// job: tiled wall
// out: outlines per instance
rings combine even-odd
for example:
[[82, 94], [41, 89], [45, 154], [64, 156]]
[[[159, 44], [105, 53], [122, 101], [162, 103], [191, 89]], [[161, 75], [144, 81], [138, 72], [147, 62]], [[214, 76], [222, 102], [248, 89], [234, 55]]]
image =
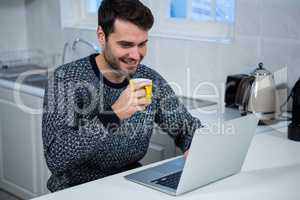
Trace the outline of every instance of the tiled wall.
[[[300, 76], [300, 58], [299, 54], [300, 46], [300, 0], [237, 0], [236, 13], [235, 39], [231, 44], [225, 44], [197, 41], [178, 40], [174, 39], [154, 37], [150, 37], [148, 54], [144, 62], [148, 64], [158, 71], [169, 81], [174, 83], [174, 86], [178, 93], [191, 96], [193, 91], [201, 82], [206, 81], [212, 82], [218, 85], [223, 84], [228, 74], [245, 73], [252, 71], [256, 67], [258, 62], [264, 62], [266, 68], [274, 72], [282, 68], [287, 67], [288, 75], [282, 73], [281, 76], [286, 77], [290, 87]], [[61, 30], [60, 21], [59, 0], [26, 0], [26, 4], [29, 46], [32, 48], [42, 48], [48, 51], [61, 53], [63, 46], [66, 41], [70, 42], [77, 36], [83, 37], [91, 41], [96, 42], [95, 31], [82, 31], [74, 29]], [[84, 49], [83, 54], [77, 56], [88, 54], [87, 49]]]
[[0, 51], [9, 51], [19, 49], [26, 49], [27, 47], [27, 34], [26, 19], [25, 0], [1, 0], [0, 3]]

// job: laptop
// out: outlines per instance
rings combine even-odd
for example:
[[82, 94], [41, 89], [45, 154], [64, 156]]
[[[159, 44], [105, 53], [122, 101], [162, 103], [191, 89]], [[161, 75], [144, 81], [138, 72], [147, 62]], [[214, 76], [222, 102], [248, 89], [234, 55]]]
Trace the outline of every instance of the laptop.
[[211, 120], [205, 123], [203, 128], [196, 130], [189, 150], [189, 154], [186, 160], [182, 156], [154, 167], [149, 168], [135, 172], [125, 176], [125, 178], [136, 183], [155, 189], [168, 194], [176, 196], [206, 185], [235, 174], [240, 171], [246, 156], [258, 123], [258, 118], [253, 114], [229, 120], [221, 117], [215, 120]]

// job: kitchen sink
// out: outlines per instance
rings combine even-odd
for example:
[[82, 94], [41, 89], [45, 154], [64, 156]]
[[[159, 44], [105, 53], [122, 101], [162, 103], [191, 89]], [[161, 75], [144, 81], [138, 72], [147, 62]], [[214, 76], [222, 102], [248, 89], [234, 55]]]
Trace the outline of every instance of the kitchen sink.
[[[46, 74], [36, 74], [26, 77], [21, 77], [22, 79], [19, 83], [26, 85], [33, 86], [39, 88], [45, 88], [47, 84], [48, 78]], [[19, 77], [0, 77], [0, 79], [7, 80], [12, 82], [16, 82], [20, 80], [21, 79], [16, 79]]]
[[47, 74], [35, 74], [33, 75], [32, 75], [26, 78], [23, 83], [27, 85], [28, 85], [40, 88], [45, 88], [47, 84], [48, 78]]
[[0, 79], [2, 79], [14, 82], [18, 81], [23, 84], [32, 86], [40, 88], [45, 88], [48, 79], [47, 72], [47, 68], [36, 65], [23, 65], [10, 67], [5, 65], [2, 65], [0, 69]]
[[3, 77], [11, 78], [16, 77], [25, 72], [34, 72], [38, 70], [39, 71], [47, 71], [47, 68], [32, 64], [33, 65], [24, 65], [12, 66], [4, 65], [0, 66], [0, 75], [1, 79]]

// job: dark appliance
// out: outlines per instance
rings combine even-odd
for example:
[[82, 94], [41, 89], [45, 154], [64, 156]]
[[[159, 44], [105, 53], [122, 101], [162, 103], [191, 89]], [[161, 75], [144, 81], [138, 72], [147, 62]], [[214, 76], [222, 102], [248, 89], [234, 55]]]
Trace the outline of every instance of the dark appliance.
[[288, 129], [288, 138], [295, 141], [300, 141], [300, 78], [295, 84], [291, 92], [291, 97], [293, 98], [292, 111], [292, 122], [289, 124]]
[[237, 92], [240, 82], [244, 79], [248, 77], [249, 77], [249, 75], [243, 74], [238, 74], [234, 75], [231, 75], [227, 76], [226, 84], [225, 95], [225, 106], [227, 107], [238, 108], [238, 105], [235, 103], [236, 101]]

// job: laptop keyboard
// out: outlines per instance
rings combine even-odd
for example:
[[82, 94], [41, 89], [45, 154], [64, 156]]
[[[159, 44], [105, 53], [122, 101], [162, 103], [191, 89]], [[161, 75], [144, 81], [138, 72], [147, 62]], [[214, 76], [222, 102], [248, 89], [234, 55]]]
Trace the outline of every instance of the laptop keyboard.
[[183, 171], [180, 171], [175, 173], [159, 178], [160, 179], [156, 179], [150, 182], [157, 184], [167, 187], [171, 188], [176, 190], [178, 186], [179, 182], [182, 172]]

